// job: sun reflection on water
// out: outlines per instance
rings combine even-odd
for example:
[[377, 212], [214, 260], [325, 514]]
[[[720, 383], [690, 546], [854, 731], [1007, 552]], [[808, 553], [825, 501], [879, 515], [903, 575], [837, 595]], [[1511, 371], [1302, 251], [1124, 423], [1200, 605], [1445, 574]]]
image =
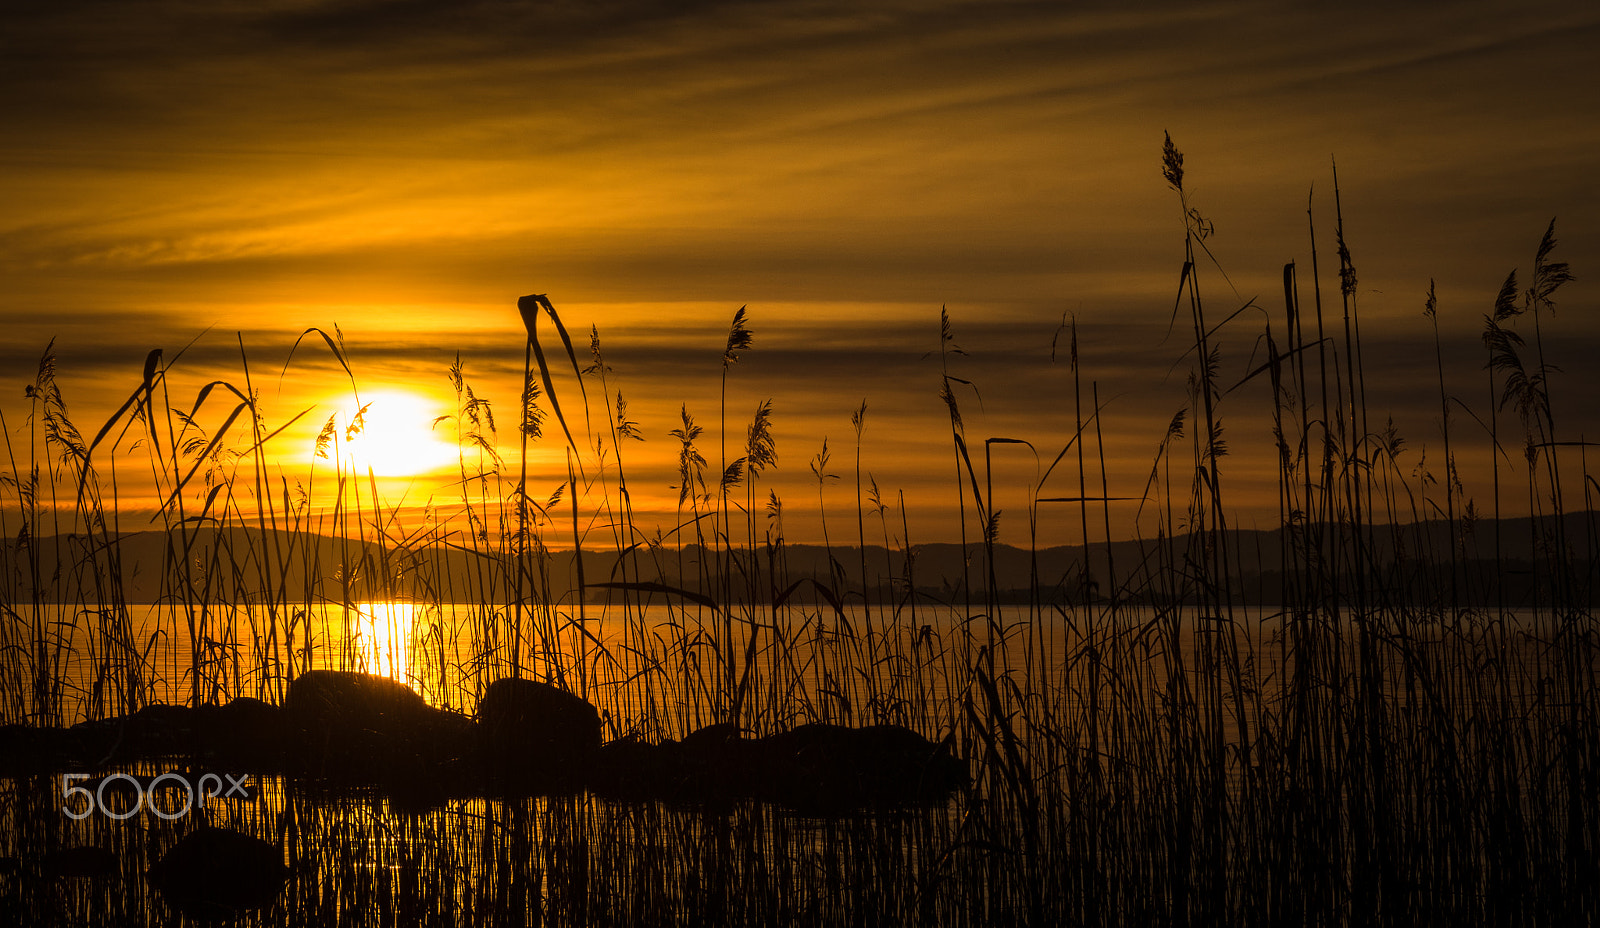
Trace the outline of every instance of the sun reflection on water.
[[408, 682], [409, 660], [415, 617], [415, 604], [405, 602], [356, 603], [358, 614], [354, 631], [354, 647], [361, 670], [393, 679], [403, 683]]

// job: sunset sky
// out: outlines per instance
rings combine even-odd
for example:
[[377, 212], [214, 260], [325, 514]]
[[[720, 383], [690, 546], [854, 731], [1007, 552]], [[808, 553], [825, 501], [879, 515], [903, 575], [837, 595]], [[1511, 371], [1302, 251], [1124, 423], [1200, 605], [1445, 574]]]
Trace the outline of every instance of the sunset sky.
[[[1282, 264], [1295, 260], [1310, 305], [1309, 195], [1316, 213], [1324, 299], [1337, 305], [1331, 162], [1335, 158], [1359, 298], [1371, 418], [1394, 417], [1414, 468], [1424, 447], [1438, 469], [1437, 382], [1431, 328], [1421, 313], [1430, 278], [1437, 280], [1448, 389], [1488, 414], [1480, 330], [1497, 290], [1513, 268], [1524, 278], [1550, 217], [1577, 279], [1559, 293], [1546, 345], [1561, 438], [1600, 435], [1600, 10], [1579, 3], [31, 2], [10, 5], [0, 34], [0, 403], [13, 438], [25, 444], [28, 382], [53, 337], [66, 403], [90, 436], [138, 383], [146, 352], [194, 343], [170, 374], [176, 405], [225, 378], [241, 386], [240, 341], [274, 429], [303, 409], [315, 407], [270, 446], [291, 479], [304, 474], [318, 428], [352, 402], [347, 381], [319, 339], [307, 339], [280, 377], [294, 339], [309, 326], [342, 331], [361, 394], [394, 415], [413, 470], [451, 454], [432, 445], [427, 421], [455, 411], [447, 370], [459, 353], [467, 381], [493, 403], [509, 460], [525, 340], [515, 301], [547, 293], [588, 363], [589, 328], [647, 441], [626, 449], [640, 527], [671, 529], [684, 405], [706, 431], [700, 448], [715, 469], [723, 342], [734, 310], [747, 305], [754, 342], [728, 376], [729, 458], [759, 401], [771, 397], [780, 464], [763, 478], [784, 500], [791, 541], [819, 539], [809, 462], [828, 438], [830, 532], [855, 533], [851, 410], [868, 403], [861, 462], [887, 501], [902, 489], [914, 541], [953, 540], [953, 463], [938, 361], [942, 305], [966, 354], [951, 371], [977, 386], [960, 394], [969, 442], [989, 435], [1031, 440], [1048, 465], [1073, 423], [1072, 372], [1052, 340], [1068, 314], [1078, 325], [1084, 392], [1093, 380], [1107, 406], [1103, 428], [1113, 494], [1138, 494], [1193, 361], [1182, 324], [1167, 334], [1183, 258], [1180, 208], [1159, 172], [1164, 131], [1185, 154], [1189, 197], [1216, 229], [1202, 283], [1216, 321], [1253, 298], [1282, 326]], [[1277, 515], [1265, 430], [1269, 402], [1255, 385], [1229, 397], [1223, 418], [1235, 454], [1223, 464], [1242, 524], [1269, 525]], [[1025, 544], [1024, 490], [1034, 459], [1015, 445], [1000, 500], [1003, 540]], [[1221, 367], [1230, 383], [1260, 361], [1251, 354], [1267, 316], [1247, 310], [1229, 326]], [[559, 433], [552, 426], [530, 460], [540, 498], [567, 478]], [[446, 502], [454, 492], [436, 472], [384, 483], [393, 500]], [[1062, 512], [1040, 527], [1042, 541], [1076, 541], [1077, 519]], [[583, 421], [570, 369], [556, 380], [570, 424]], [[124, 488], [124, 507], [150, 509], [136, 476]], [[597, 381], [589, 381], [597, 428], [611, 409]], [[214, 399], [200, 419], [213, 428], [232, 405]], [[1466, 490], [1483, 499], [1483, 467], [1472, 463]], [[1468, 462], [1487, 462], [1457, 419]]]

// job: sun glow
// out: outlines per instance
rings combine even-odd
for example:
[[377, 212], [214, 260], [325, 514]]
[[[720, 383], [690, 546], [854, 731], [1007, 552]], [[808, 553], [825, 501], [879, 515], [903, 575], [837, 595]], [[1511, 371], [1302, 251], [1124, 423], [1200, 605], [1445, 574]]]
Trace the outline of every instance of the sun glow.
[[390, 391], [361, 395], [359, 407], [352, 400], [337, 412], [318, 440], [317, 451], [362, 475], [369, 469], [377, 476], [400, 477], [421, 475], [454, 466], [458, 459], [458, 448], [442, 440], [434, 425], [441, 412], [430, 400], [416, 394]]

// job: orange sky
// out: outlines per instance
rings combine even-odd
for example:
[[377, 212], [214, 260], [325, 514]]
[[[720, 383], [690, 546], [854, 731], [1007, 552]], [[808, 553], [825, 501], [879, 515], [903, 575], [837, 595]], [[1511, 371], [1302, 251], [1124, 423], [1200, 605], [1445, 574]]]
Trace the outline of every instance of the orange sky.
[[[172, 376], [188, 395], [215, 377], [238, 381], [241, 332], [271, 429], [315, 406], [271, 446], [296, 474], [324, 420], [349, 399], [341, 371], [310, 341], [280, 379], [290, 344], [307, 326], [342, 329], [362, 393], [413, 392], [444, 416], [455, 402], [445, 373], [459, 351], [474, 389], [494, 402], [510, 457], [523, 344], [516, 297], [547, 292], [585, 352], [592, 323], [646, 442], [630, 447], [630, 480], [643, 529], [672, 527], [679, 408], [708, 430], [701, 449], [715, 466], [721, 348], [733, 310], [748, 304], [755, 343], [729, 375], [729, 421], [737, 444], [758, 401], [773, 398], [780, 465], [763, 478], [785, 498], [792, 540], [817, 537], [809, 461], [827, 437], [836, 474], [853, 474], [852, 408], [869, 403], [861, 463], [888, 496], [905, 489], [914, 541], [953, 539], [952, 459], [936, 364], [938, 308], [948, 306], [976, 395], [963, 396], [969, 438], [1024, 437], [1053, 458], [1072, 419], [1070, 370], [1049, 351], [1064, 312], [1079, 319], [1084, 382], [1100, 381], [1113, 494], [1137, 493], [1188, 375], [1182, 330], [1164, 341], [1184, 245], [1177, 201], [1158, 173], [1163, 130], [1186, 152], [1190, 197], [1218, 229], [1210, 244], [1232, 283], [1206, 268], [1218, 318], [1254, 296], [1280, 319], [1282, 264], [1310, 265], [1305, 208], [1314, 183], [1323, 270], [1333, 267], [1330, 155], [1337, 155], [1349, 243], [1358, 269], [1372, 418], [1392, 415], [1416, 454], [1438, 442], [1430, 330], [1420, 313], [1430, 277], [1438, 280], [1450, 389], [1485, 411], [1480, 324], [1508, 270], [1526, 267], [1551, 215], [1578, 280], [1563, 290], [1549, 345], [1562, 437], [1598, 432], [1594, 280], [1600, 273], [1600, 144], [1600, 14], [1581, 4], [1464, 3], [1394, 11], [1381, 5], [1174, 4], [1130, 10], [1108, 4], [915, 2], [642, 4], [447, 3], [417, 0], [200, 5], [161, 1], [141, 4], [31, 4], [12, 13], [0, 41], [0, 84], [8, 131], [0, 136], [0, 265], [8, 297], [0, 308], [0, 406], [14, 435], [26, 427], [22, 387], [52, 337], [73, 418], [90, 434], [137, 383], [146, 351], [195, 343]], [[1223, 470], [1245, 523], [1275, 516], [1261, 393], [1241, 392], [1223, 412], [1235, 453]], [[1034, 460], [1013, 448], [1007, 473], [1002, 540], [1024, 542], [1021, 502]], [[1266, 317], [1252, 309], [1227, 331], [1223, 370], [1242, 377]], [[558, 443], [530, 458], [541, 498], [567, 478]], [[849, 478], [826, 491], [831, 520], [855, 508]], [[458, 492], [425, 475], [405, 490], [407, 503]], [[1076, 517], [1042, 525], [1044, 541], [1076, 540]], [[138, 508], [139, 478], [125, 475], [128, 508]]]

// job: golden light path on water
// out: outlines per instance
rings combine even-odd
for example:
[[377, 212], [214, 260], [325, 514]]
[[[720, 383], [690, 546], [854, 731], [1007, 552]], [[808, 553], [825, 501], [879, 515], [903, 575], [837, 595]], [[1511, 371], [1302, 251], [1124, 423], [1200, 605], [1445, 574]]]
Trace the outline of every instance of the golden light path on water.
[[415, 605], [407, 602], [356, 603], [357, 614], [352, 631], [352, 646], [358, 661], [357, 669], [409, 684], [410, 651], [415, 619]]

